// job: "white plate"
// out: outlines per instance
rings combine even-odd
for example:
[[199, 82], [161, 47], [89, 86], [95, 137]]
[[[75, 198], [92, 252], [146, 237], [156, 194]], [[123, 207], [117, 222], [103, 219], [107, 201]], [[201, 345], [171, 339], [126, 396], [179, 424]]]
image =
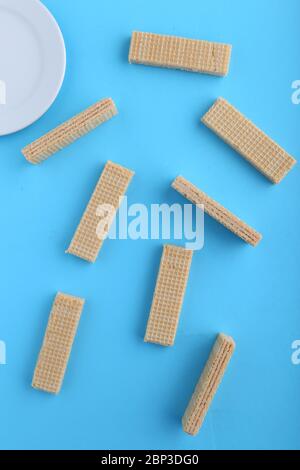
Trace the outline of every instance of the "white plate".
[[0, 0], [0, 136], [6, 135], [22, 129], [33, 123], [45, 113], [54, 101], [58, 94], [64, 78], [66, 65], [66, 55], [65, 46], [62, 34], [56, 21], [40, 0]]

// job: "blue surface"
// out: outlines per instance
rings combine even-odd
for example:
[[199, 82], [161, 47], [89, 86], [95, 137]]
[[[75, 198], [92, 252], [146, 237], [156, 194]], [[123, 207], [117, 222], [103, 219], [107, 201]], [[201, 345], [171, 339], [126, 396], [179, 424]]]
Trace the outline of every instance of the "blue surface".
[[[48, 113], [30, 128], [0, 140], [1, 258], [1, 293], [0, 338], [7, 344], [7, 366], [0, 366], [0, 448], [142, 449], [299, 449], [300, 419], [299, 392], [300, 368], [291, 364], [291, 343], [300, 336], [299, 242], [300, 170], [299, 164], [279, 186], [274, 186], [198, 122], [217, 96], [225, 97], [251, 118], [292, 154], [299, 156], [299, 125], [300, 107], [291, 104], [292, 82], [300, 77], [299, 52], [299, 0], [252, 0], [247, 2], [218, 0], [153, 1], [45, 0], [46, 4], [57, 18], [65, 37], [68, 60], [67, 75], [60, 95]], [[257, 249], [248, 246], [209, 218], [206, 223], [204, 250], [195, 254], [175, 346], [169, 349], [143, 344], [143, 340], [161, 253], [162, 241], [106, 241], [96, 264], [92, 266], [64, 253], [104, 165], [108, 158], [135, 170], [136, 174], [128, 193], [129, 203], [184, 202], [170, 187], [170, 183], [179, 173], [191, 180], [263, 233], [264, 239]], [[230, 75], [224, 79], [177, 71], [129, 65], [127, 59], [131, 30], [149, 31], [233, 43], [233, 51]], [[55, 397], [32, 390], [30, 384], [54, 295], [58, 290], [83, 297], [87, 300], [61, 394]], [[95, 101], [111, 95], [119, 108], [119, 116], [38, 167], [29, 165], [19, 152], [23, 146]], [[238, 344], [235, 355], [198, 438], [192, 438], [182, 433], [180, 420], [215, 338], [219, 331], [231, 334]]]

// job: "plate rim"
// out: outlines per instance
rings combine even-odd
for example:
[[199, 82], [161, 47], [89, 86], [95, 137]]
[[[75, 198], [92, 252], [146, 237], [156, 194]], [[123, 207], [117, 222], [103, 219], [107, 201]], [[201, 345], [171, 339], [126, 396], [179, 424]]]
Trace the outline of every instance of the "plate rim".
[[39, 8], [39, 13], [43, 13], [45, 19], [48, 18], [55, 30], [61, 51], [62, 66], [60, 74], [57, 77], [57, 83], [54, 89], [53, 86], [53, 94], [47, 105], [42, 106], [39, 111], [34, 113], [26, 119], [25, 117], [19, 124], [9, 126], [7, 129], [0, 127], [0, 137], [10, 135], [25, 129], [37, 121], [50, 109], [57, 97], [62, 87], [66, 73], [67, 59], [66, 48], [64, 38], [60, 27], [54, 16], [41, 0], [26, 0], [27, 6], [24, 0], [21, 1], [25, 4], [18, 3], [21, 0], [5, 0], [0, 0], [0, 6], [6, 6], [10, 9], [22, 14], [25, 18], [29, 20], [34, 28], [36, 21], [35, 17], [28, 15], [26, 8], [30, 4], [34, 9]]

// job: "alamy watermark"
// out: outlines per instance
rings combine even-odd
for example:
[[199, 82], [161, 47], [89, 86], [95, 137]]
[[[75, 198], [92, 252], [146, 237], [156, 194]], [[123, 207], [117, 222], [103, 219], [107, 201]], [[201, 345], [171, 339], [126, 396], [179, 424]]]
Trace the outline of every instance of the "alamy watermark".
[[0, 365], [5, 365], [6, 363], [6, 346], [5, 342], [0, 340]]
[[6, 103], [6, 83], [2, 80], [0, 80], [0, 105], [5, 105]]
[[292, 103], [295, 105], [299, 105], [300, 103], [300, 80], [295, 80], [292, 84], [292, 89], [295, 91], [293, 91], [291, 99], [292, 99]]
[[192, 204], [186, 204], [182, 206], [179, 204], [167, 205], [169, 204], [151, 204], [149, 207], [144, 204], [133, 204], [129, 205], [126, 196], [120, 200], [120, 207], [116, 216], [116, 211], [114, 206], [109, 204], [102, 204], [97, 207], [96, 214], [99, 219], [96, 231], [98, 238], [102, 240], [107, 238], [123, 240], [127, 239], [136, 240], [177, 240], [184, 241], [186, 249], [197, 250], [201, 250], [204, 245], [204, 213], [203, 206], [196, 206]]
[[298, 366], [300, 365], [300, 340], [296, 340], [292, 343], [291, 347], [293, 351], [292, 355], [291, 356], [291, 360], [293, 365]]

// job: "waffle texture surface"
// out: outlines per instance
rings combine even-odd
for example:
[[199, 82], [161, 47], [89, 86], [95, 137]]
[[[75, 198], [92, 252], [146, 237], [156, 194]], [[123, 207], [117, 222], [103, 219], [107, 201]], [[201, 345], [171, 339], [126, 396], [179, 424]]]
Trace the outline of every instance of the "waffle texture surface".
[[35, 388], [47, 392], [57, 394], [60, 392], [68, 362], [78, 325], [85, 301], [80, 298], [61, 293], [58, 293], [53, 304], [48, 323], [42, 347], [38, 359], [33, 378], [32, 385]]
[[221, 76], [226, 76], [229, 70], [231, 52], [231, 46], [226, 44], [185, 38], [174, 36], [164, 35], [142, 32], [133, 32], [131, 42], [129, 56], [129, 62], [131, 63], [178, 69]]
[[198, 383], [183, 417], [182, 422], [184, 431], [191, 435], [195, 435], [199, 432], [212, 401], [219, 386], [235, 349], [235, 344], [232, 338], [223, 334], [220, 334], [217, 339]]
[[118, 164], [108, 161], [106, 164], [82, 218], [68, 249], [66, 252], [90, 262], [95, 262], [103, 243], [109, 232], [110, 228], [123, 197], [134, 174], [133, 172]]
[[296, 164], [296, 160], [241, 113], [223, 98], [219, 98], [204, 116], [202, 122], [233, 148], [273, 183], [279, 183]]
[[156, 343], [165, 346], [172, 346], [174, 343], [178, 324], [192, 261], [193, 251], [171, 245], [164, 246], [155, 290], [151, 309], [146, 331], [145, 342]]
[[40, 163], [88, 133], [117, 114], [117, 109], [112, 99], [108, 98], [100, 101], [96, 103], [87, 109], [59, 126], [27, 146], [22, 149], [22, 153], [29, 162], [33, 164], [37, 164]]
[[174, 189], [194, 204], [204, 206], [204, 211], [228, 229], [247, 243], [257, 247], [263, 236], [244, 222], [227, 209], [207, 195], [202, 191], [187, 180], [181, 176], [178, 176], [171, 185]]

